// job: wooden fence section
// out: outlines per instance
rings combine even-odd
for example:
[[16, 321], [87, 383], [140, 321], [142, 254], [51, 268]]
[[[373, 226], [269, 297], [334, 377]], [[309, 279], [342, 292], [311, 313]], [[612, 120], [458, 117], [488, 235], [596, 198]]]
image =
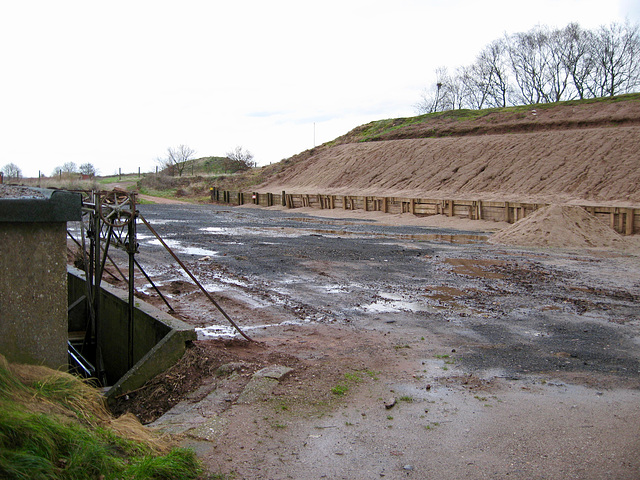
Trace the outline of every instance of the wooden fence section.
[[[370, 196], [329, 195], [319, 194], [287, 194], [284, 190], [281, 194], [250, 192], [231, 192], [214, 187], [210, 189], [212, 202], [225, 203], [234, 205], [253, 204], [267, 207], [277, 205], [293, 208], [307, 207], [321, 209], [334, 209], [376, 211], [393, 214], [410, 213], [417, 216], [425, 216], [441, 214], [474, 220], [504, 221], [510, 223], [514, 223], [548, 204], [484, 201], [479, 200], [435, 199]], [[582, 206], [587, 211], [602, 220], [622, 235], [631, 235], [640, 230], [640, 210], [626, 207]]]

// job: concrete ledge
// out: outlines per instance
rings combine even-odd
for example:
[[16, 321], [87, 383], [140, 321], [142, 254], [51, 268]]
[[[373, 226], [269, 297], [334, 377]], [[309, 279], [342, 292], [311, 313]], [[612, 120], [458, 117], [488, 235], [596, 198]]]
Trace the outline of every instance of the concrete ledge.
[[185, 330], [179, 330], [173, 329], [108, 390], [107, 395], [107, 400], [112, 399], [129, 391], [142, 387], [147, 381], [171, 367], [181, 359], [186, 349], [186, 342], [196, 340], [196, 331], [192, 328]]
[[41, 189], [33, 188], [34, 197], [4, 198], [0, 202], [0, 222], [27, 222], [36, 223], [81, 221], [82, 194], [60, 190]]

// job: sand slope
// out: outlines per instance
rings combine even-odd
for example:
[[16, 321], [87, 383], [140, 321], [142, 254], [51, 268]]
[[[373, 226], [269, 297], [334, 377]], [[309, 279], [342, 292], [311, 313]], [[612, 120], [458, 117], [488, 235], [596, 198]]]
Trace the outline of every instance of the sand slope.
[[521, 201], [544, 203], [586, 203], [640, 206], [640, 96], [624, 100], [580, 105], [562, 104], [524, 112], [496, 112], [460, 122], [455, 116], [437, 116], [427, 122], [410, 123], [410, 119], [377, 122], [359, 127], [333, 142], [302, 153], [264, 170], [263, 176], [266, 180], [257, 189], [262, 192], [286, 190], [292, 193], [321, 193], [400, 196]]
[[443, 197], [528, 200], [548, 203], [550, 199], [557, 201], [585, 200], [594, 201], [621, 201], [632, 204], [640, 204], [640, 126], [627, 127], [549, 131], [533, 133], [397, 140], [337, 145], [294, 165], [260, 187], [261, 191], [276, 191], [338, 193]]

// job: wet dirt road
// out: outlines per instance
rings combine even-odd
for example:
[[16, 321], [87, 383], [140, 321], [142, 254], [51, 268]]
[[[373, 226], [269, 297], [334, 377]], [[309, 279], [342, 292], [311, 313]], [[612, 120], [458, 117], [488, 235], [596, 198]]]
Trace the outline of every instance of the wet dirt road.
[[[287, 211], [210, 206], [142, 205], [141, 212], [204, 283], [214, 290], [235, 289], [239, 294], [258, 303], [271, 302], [286, 306], [301, 322], [336, 322], [385, 331], [406, 331], [408, 336], [441, 335], [465, 351], [460, 360], [466, 369], [475, 372], [488, 371], [510, 377], [546, 372], [569, 373], [595, 372], [625, 383], [637, 384], [640, 373], [639, 351], [640, 333], [640, 274], [638, 259], [607, 254], [524, 250], [488, 245], [478, 233], [415, 227], [392, 227], [356, 220], [316, 218]], [[142, 263], [152, 264], [151, 269], [155, 274], [169, 258], [143, 228], [139, 229]], [[221, 330], [205, 323], [200, 333], [203, 338]], [[167, 270], [165, 282], [175, 275], [174, 269]], [[255, 325], [266, 323], [254, 318]]]
[[[140, 396], [142, 413], [149, 412], [152, 393], [181, 376], [202, 376], [202, 386], [176, 407], [180, 411], [214, 412], [205, 423], [206, 436], [188, 434], [184, 444], [194, 447], [211, 472], [239, 479], [505, 479], [640, 479], [640, 322], [638, 304], [640, 292], [640, 259], [611, 252], [579, 252], [508, 248], [486, 244], [477, 232], [384, 226], [365, 220], [317, 218], [297, 212], [202, 205], [141, 205], [140, 210], [238, 324], [259, 343], [223, 340], [234, 333], [142, 225], [139, 229], [140, 253], [138, 258], [182, 318], [198, 327], [197, 357], [211, 367], [186, 365], [182, 371], [171, 373]], [[276, 363], [293, 369], [270, 394], [255, 402], [240, 401], [253, 372]], [[143, 279], [137, 284], [142, 297], [161, 307], [158, 298]], [[238, 370], [228, 377], [213, 372], [222, 363]]]

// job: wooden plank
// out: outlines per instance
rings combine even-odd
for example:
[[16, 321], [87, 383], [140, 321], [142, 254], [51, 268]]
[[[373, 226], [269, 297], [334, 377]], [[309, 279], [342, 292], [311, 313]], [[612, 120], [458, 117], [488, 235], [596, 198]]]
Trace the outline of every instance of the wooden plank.
[[634, 230], [635, 210], [632, 208], [627, 208], [626, 211], [626, 225], [625, 234], [628, 235], [633, 235]]

